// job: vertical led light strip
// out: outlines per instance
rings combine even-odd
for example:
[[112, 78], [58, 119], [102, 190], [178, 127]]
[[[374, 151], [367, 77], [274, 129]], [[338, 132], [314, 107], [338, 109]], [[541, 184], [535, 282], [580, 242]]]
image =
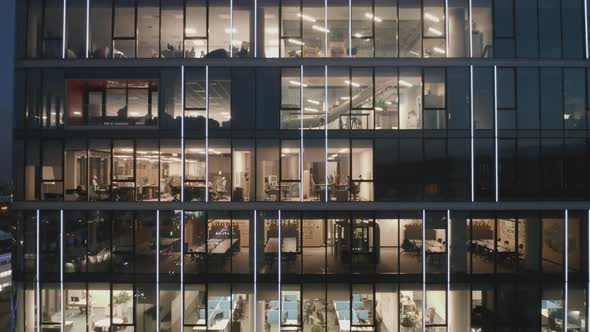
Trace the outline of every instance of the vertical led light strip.
[[41, 331], [41, 326], [40, 322], [41, 320], [40, 289], [40, 270], [39, 266], [40, 254], [40, 236], [39, 238], [40, 230], [40, 211], [38, 208], [36, 211], [36, 279], [36, 300], [37, 304], [36, 308], [37, 320], [37, 331]]
[[[329, 201], [329, 195], [328, 197], [329, 192], [328, 187], [328, 108], [327, 104], [328, 100], [328, 68], [327, 64], [324, 68], [324, 86], [325, 89], [324, 94], [325, 94], [324, 99], [324, 115], [325, 119], [324, 123], [325, 143], [325, 177], [324, 181], [325, 185], [325, 197], [324, 201], [327, 202]], [[327, 13], [327, 6], [326, 11]]]
[[[568, 264], [568, 246], [567, 242], [568, 238], [568, 233], [567, 235], [568, 229], [569, 212], [566, 208], [565, 213], [565, 223], [563, 226], [563, 242], [565, 247], [564, 250], [564, 256], [563, 260], [565, 268], [563, 279], [567, 285], [568, 280], [567, 279], [568, 272], [567, 274], [567, 272], [569, 267]], [[566, 326], [568, 325], [563, 325]]]
[[349, 30], [348, 37], [349, 41], [348, 54], [349, 57], [352, 57], [352, 8], [351, 10], [352, 4], [352, 0], [349, 0], [348, 7], [348, 18]]
[[209, 120], [208, 122], [209, 116], [209, 66], [205, 66], [205, 84], [206, 82], [205, 91], [205, 109], [206, 113], [205, 130], [205, 152], [206, 162], [205, 169], [206, 167], [205, 182], [205, 202], [209, 202], [209, 164], [208, 160], [209, 140]]
[[472, 20], [472, 0], [469, 0], [469, 6], [468, 10], [469, 14], [469, 55], [471, 57], [473, 57], [473, 43]]
[[66, 22], [67, 0], [63, 0], [63, 4], [62, 31], [62, 59], [66, 59]]
[[233, 24], [233, 0], [230, 0], [230, 43], [229, 47], [230, 51], [230, 58], [233, 57], [233, 33], [234, 29]]
[[181, 170], [181, 178], [180, 182], [181, 188], [180, 197], [180, 201], [184, 203], [184, 183], [186, 167], [185, 144], [185, 68], [183, 64], [181, 67], [181, 108], [182, 112], [181, 117], [181, 163], [182, 161]]
[[61, 327], [62, 331], [65, 331], [65, 320], [64, 301], [65, 297], [64, 296], [64, 272], [63, 268], [64, 264], [63, 260], [64, 248], [63, 250], [64, 244], [64, 220], [63, 216], [64, 214], [63, 209], [60, 212], [60, 288], [61, 302], [60, 300], [61, 308]]
[[299, 197], [301, 203], [303, 201], [304, 181], [304, 171], [303, 166], [304, 168], [303, 158], [304, 154], [303, 135], [304, 132], [303, 127], [304, 124], [303, 119], [303, 111], [304, 107], [303, 94], [303, 88], [304, 84], [303, 79], [303, 64], [300, 67], [300, 114], [300, 161], [299, 159], [300, 167], [300, 184]]
[[447, 210], [446, 216], [447, 222], [447, 236], [446, 240], [447, 252], [447, 294], [446, 298], [447, 314], [447, 326], [453, 326], [451, 320], [452, 315], [451, 314], [450, 296], [451, 294], [450, 286], [451, 274], [451, 243], [451, 226], [452, 228], [450, 210]]
[[258, 9], [257, 0], [254, 0], [254, 41], [253, 45], [254, 53], [254, 58], [258, 57], [257, 56], [257, 46], [258, 48], [257, 41], [257, 25]]
[[253, 227], [254, 233], [254, 238], [253, 236], [254, 244], [254, 263], [253, 270], [254, 290], [253, 288], [254, 296], [254, 301], [253, 320], [253, 324], [252, 331], [256, 331], [257, 321], [257, 272], [258, 274], [257, 267], [257, 249], [258, 245], [257, 238], [257, 211], [255, 208], [253, 217], [254, 223]]
[[449, 57], [449, 34], [448, 7], [448, 0], [445, 0], [445, 18], [444, 16], [445, 24], [445, 56], [448, 57]]
[[86, 58], [89, 58], [89, 44], [90, 42], [89, 37], [89, 33], [90, 27], [89, 29], [90, 11], [90, 0], [87, 0], [86, 3]]
[[160, 243], [159, 239], [160, 229], [160, 210], [156, 210], [156, 332], [160, 332], [160, 286]]
[[495, 165], [495, 201], [498, 202], [499, 200], [499, 192], [498, 183], [499, 185], [498, 176], [499, 172], [498, 171], [498, 128], [497, 130], [498, 125], [497, 112], [498, 112], [497, 107], [497, 67], [498, 66], [494, 65], [494, 149], [495, 157], [494, 155]]
[[[425, 255], [425, 228], [426, 224], [425, 211], [423, 208], [422, 213], [422, 236], [421, 234], [422, 242], [421, 254], [422, 256], [422, 300], [422, 313], [426, 312], [426, 273], [425, 268], [426, 270]], [[423, 313], [422, 317], [422, 331], [425, 331], [425, 315]]]
[[568, 261], [567, 263], [568, 257], [567, 233], [568, 231], [567, 227], [569, 216], [569, 212], [566, 208], [565, 213], [565, 224], [563, 225], [564, 231], [563, 237], [564, 249], [563, 253], [565, 257], [563, 258], [564, 272], [564, 276], [563, 291], [564, 295], [563, 308], [563, 326], [567, 326], [567, 316], [568, 310], [567, 306], [569, 287], [567, 282], [568, 268]]
[[[587, 260], [587, 266], [588, 274], [586, 284], [587, 282], [587, 289], [590, 290], [590, 245], [587, 245], [588, 249]], [[590, 317], [590, 304], [590, 295], [590, 291], [587, 291], [586, 294], [587, 297], [586, 302], [587, 303], [586, 308], [587, 312], [586, 313], [586, 318]], [[588, 231], [587, 232], [587, 242], [590, 241], [590, 228], [588, 225], [587, 227]], [[590, 221], [590, 210], [588, 210], [587, 213], [587, 220], [586, 222]]]
[[[181, 246], [180, 247], [180, 293], [181, 299], [180, 297], [181, 308], [184, 308], [185, 304], [184, 297], [184, 243], [184, 233], [185, 225], [184, 210], [180, 210], [180, 223], [181, 227], [180, 232], [180, 238], [181, 236], [180, 242]], [[184, 321], [185, 323], [184, 314], [184, 310], [180, 310], [180, 316], [181, 326], [184, 327]]]
[[[279, 312], [279, 317], [282, 317], [282, 306], [281, 291], [282, 291], [281, 287], [282, 277], [281, 279], [282, 270], [281, 265], [282, 265], [281, 261], [282, 257], [282, 219], [281, 210], [278, 210], [278, 246], [278, 290]], [[279, 321], [279, 325], [278, 330], [281, 331], [281, 321]]]
[[470, 69], [470, 150], [471, 156], [470, 160], [471, 172], [471, 201], [474, 202], [475, 200], [475, 187], [474, 178], [475, 180], [474, 171], [475, 173], [474, 166], [474, 119], [473, 121], [474, 113], [474, 90], [473, 85], [474, 87], [473, 74], [473, 67], [471, 64]]
[[[328, 13], [327, 15], [328, 7], [328, 0], [324, 0], [324, 30], [325, 28], [324, 35], [325, 40], [324, 44], [325, 50], [325, 57], [329, 57], [328, 52], [328, 31], [329, 33], [328, 26]], [[327, 98], [326, 101], [327, 103]]]
[[585, 44], [586, 48], [585, 49], [586, 59], [590, 58], [589, 57], [589, 53], [588, 36], [588, 15], [587, 0], [584, 0], [584, 15], [585, 35]]

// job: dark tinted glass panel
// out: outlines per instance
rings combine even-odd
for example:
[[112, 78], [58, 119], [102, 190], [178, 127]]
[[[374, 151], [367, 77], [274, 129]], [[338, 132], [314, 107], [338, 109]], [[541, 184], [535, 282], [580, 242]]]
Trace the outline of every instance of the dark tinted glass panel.
[[546, 0], [539, 2], [539, 16], [540, 48], [540, 54], [541, 58], [559, 58], [561, 55], [562, 44], [561, 37], [561, 31], [560, 0]]
[[516, 49], [517, 58], [537, 58], [539, 53], [538, 28], [538, 18], [536, 14], [538, 9], [537, 0], [514, 0], [516, 23], [515, 29]]
[[563, 94], [562, 70], [558, 68], [541, 68], [540, 74], [541, 116], [541, 123], [542, 129], [562, 129], [564, 116], [563, 113]]

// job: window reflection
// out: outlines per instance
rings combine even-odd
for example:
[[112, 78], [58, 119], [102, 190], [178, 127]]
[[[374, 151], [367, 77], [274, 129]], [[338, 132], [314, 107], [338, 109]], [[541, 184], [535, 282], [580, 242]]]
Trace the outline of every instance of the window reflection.
[[88, 153], [85, 141], [79, 140], [69, 140], [66, 142], [64, 166], [66, 171], [64, 180], [65, 200], [78, 201], [88, 201]]

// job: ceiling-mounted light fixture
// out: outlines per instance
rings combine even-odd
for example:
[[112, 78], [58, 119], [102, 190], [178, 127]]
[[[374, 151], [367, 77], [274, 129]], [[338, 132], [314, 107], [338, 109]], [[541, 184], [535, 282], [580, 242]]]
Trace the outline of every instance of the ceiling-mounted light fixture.
[[438, 47], [434, 47], [433, 50], [435, 52], [440, 54], [444, 54], [446, 53], [445, 50], [441, 49], [443, 48]]
[[412, 87], [414, 86], [410, 83], [404, 80], [400, 79], [399, 81], [399, 85], [401, 85], [407, 87]]
[[290, 43], [301, 46], [305, 45], [305, 43], [299, 40], [290, 38], [286, 41], [288, 41]]
[[357, 88], [361, 86], [359, 85], [361, 84], [347, 80], [343, 81], [348, 85], [350, 85], [354, 87], [358, 87]]
[[298, 13], [297, 16], [301, 18], [302, 18], [302, 20], [314, 23], [316, 22], [316, 19], [314, 17], [304, 14]]
[[438, 36], [442, 36], [444, 34], [441, 31], [435, 28], [431, 27], [430, 28], [429, 26], [428, 31]]
[[326, 33], [329, 33], [330, 31], [330, 30], [320, 26], [316, 25], [312, 25], [312, 29], [318, 31]]
[[429, 13], [424, 13], [424, 18], [433, 22], [438, 23], [440, 22], [440, 19], [436, 16]]

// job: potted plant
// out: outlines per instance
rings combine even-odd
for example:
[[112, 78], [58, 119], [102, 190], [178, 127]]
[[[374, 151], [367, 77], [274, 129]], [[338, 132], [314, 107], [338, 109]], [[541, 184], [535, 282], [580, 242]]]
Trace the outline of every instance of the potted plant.
[[400, 325], [406, 330], [416, 327], [416, 320], [410, 315], [407, 314], [403, 316], [400, 322]]
[[114, 308], [114, 312], [115, 316], [122, 317], [124, 317], [128, 309], [128, 305], [132, 300], [132, 298], [128, 291], [121, 291], [116, 294], [114, 294], [112, 299]]

